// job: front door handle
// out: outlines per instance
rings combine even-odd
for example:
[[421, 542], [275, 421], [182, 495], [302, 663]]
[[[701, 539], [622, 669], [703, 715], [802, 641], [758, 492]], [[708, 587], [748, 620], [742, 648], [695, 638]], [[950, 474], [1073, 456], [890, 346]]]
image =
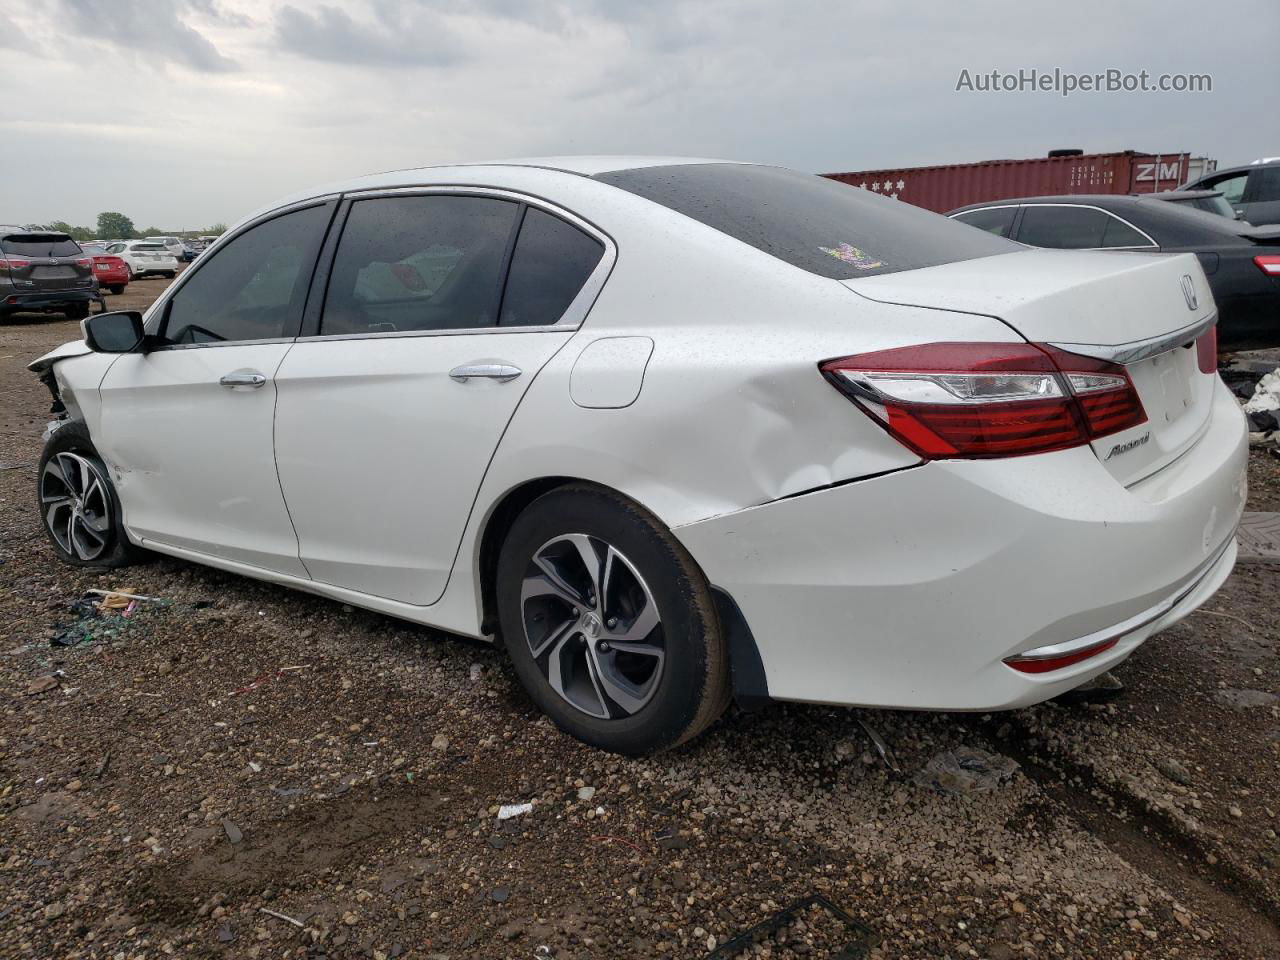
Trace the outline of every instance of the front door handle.
[[482, 379], [492, 379], [502, 383], [510, 382], [522, 374], [522, 370], [514, 365], [503, 363], [477, 363], [458, 366], [452, 369], [449, 373], [450, 378], [456, 382], [463, 383], [473, 378]]
[[230, 373], [221, 377], [219, 383], [225, 387], [245, 387], [258, 388], [263, 386], [267, 379], [264, 375], [256, 373]]

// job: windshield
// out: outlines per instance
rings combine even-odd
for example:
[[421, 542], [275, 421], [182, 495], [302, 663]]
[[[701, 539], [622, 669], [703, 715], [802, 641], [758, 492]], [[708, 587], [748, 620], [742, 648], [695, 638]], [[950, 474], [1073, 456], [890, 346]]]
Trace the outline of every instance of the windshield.
[[81, 252], [80, 247], [66, 234], [28, 234], [20, 236], [9, 236], [0, 241], [0, 250], [7, 254], [35, 257], [63, 257], [78, 256]]
[[595, 178], [677, 211], [786, 262], [823, 277], [842, 279], [885, 274], [1022, 250], [1019, 245], [923, 209], [832, 180], [775, 167], [714, 163], [645, 167], [597, 174]]

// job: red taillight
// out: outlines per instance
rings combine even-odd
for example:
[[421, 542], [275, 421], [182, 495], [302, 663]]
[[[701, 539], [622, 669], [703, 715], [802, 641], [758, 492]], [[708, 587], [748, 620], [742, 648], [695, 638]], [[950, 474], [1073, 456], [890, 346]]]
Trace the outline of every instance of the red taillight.
[[1124, 367], [1037, 344], [936, 343], [892, 349], [829, 361], [819, 366], [830, 381], [903, 443], [925, 458], [987, 458], [1041, 453], [1073, 447], [1144, 422], [1147, 416]]
[[1199, 372], [1207, 374], [1215, 374], [1217, 370], [1217, 335], [1216, 326], [1211, 327], [1196, 340], [1197, 361]]
[[1259, 255], [1254, 257], [1255, 264], [1265, 273], [1270, 276], [1280, 277], [1280, 256], [1270, 255]]
[[30, 266], [30, 261], [11, 257], [9, 258], [0, 258], [0, 268], [7, 269], [18, 269], [25, 268]]
[[93, 260], [89, 258], [81, 258], [74, 261], [78, 266], [91, 267], [93, 264]]
[[1013, 656], [1004, 660], [1005, 664], [1018, 672], [1037, 674], [1055, 671], [1096, 656], [1114, 647], [1118, 642], [1118, 636], [1060, 656], [1034, 657]]

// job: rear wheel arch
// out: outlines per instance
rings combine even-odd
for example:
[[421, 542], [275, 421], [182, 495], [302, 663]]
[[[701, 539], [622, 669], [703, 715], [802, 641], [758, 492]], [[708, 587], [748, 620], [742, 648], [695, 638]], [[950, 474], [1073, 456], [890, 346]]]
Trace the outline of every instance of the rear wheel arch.
[[584, 485], [626, 496], [606, 486], [575, 477], [565, 476], [549, 476], [526, 481], [506, 492], [489, 513], [481, 535], [478, 553], [478, 566], [482, 633], [496, 634], [498, 623], [496, 582], [498, 561], [503, 545], [514, 521], [530, 505], [540, 497], [558, 488], [569, 485]]

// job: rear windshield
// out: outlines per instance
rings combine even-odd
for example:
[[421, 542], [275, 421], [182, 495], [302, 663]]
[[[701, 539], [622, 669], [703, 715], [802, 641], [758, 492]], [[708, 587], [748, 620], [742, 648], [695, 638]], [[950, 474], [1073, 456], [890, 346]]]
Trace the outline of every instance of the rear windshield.
[[0, 241], [0, 250], [7, 254], [20, 255], [35, 257], [66, 257], [79, 255], [81, 251], [78, 245], [70, 237], [60, 234], [31, 234], [22, 236], [9, 236]]
[[832, 180], [775, 167], [734, 164], [690, 164], [629, 169], [598, 174], [595, 178], [677, 211], [786, 262], [823, 277], [841, 279], [885, 274], [1022, 250], [1019, 245], [912, 205]]
[[162, 251], [166, 249], [162, 244], [156, 243], [134, 243], [131, 248], [136, 251]]

